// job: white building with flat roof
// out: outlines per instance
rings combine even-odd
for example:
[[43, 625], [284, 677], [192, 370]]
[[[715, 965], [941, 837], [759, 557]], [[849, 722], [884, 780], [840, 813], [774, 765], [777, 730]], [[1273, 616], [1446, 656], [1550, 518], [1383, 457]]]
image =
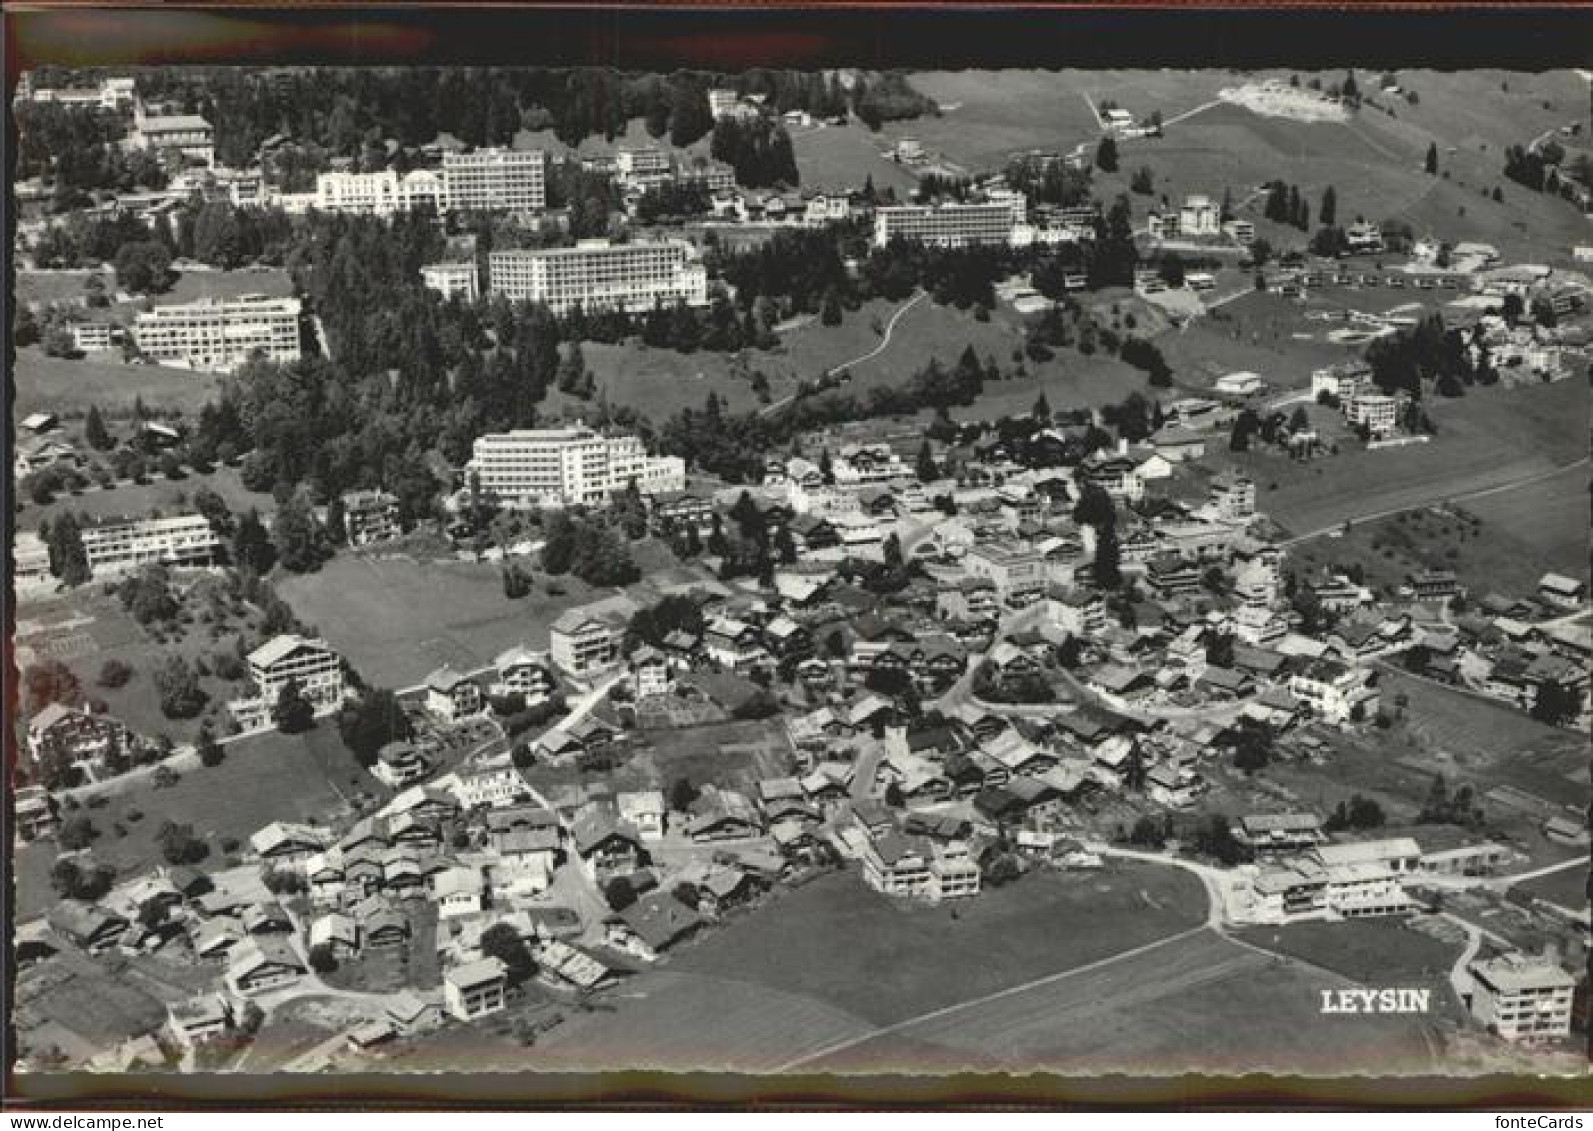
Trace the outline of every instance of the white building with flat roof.
[[545, 304], [556, 313], [565, 313], [578, 304], [587, 309], [614, 308], [633, 313], [646, 312], [660, 303], [668, 306], [680, 301], [689, 306], [707, 306], [707, 273], [689, 244], [681, 240], [613, 244], [606, 240], [583, 240], [574, 247], [540, 250], [507, 250], [489, 255], [489, 289], [514, 301], [531, 301]]
[[442, 295], [445, 300], [457, 296], [468, 302], [474, 302], [479, 296], [478, 271], [474, 261], [430, 264], [421, 267], [422, 282], [426, 287]]
[[342, 658], [322, 639], [305, 637], [295, 634], [284, 634], [275, 637], [251, 653], [248, 658], [249, 670], [260, 697], [268, 707], [275, 705], [284, 686], [291, 680], [297, 681], [300, 694], [320, 711], [336, 707], [343, 701], [344, 685]]
[[478, 476], [480, 491], [496, 496], [507, 504], [559, 506], [602, 503], [633, 480], [643, 495], [684, 490], [685, 464], [679, 457], [650, 457], [639, 438], [632, 435], [604, 435], [579, 423], [571, 427], [521, 430], [483, 435], [474, 442], [472, 458], [466, 466], [467, 476]]
[[1346, 421], [1353, 426], [1364, 426], [1374, 436], [1385, 436], [1397, 428], [1400, 403], [1396, 397], [1379, 393], [1362, 392], [1355, 394], [1343, 402], [1343, 411]]
[[160, 306], [136, 314], [132, 333], [141, 352], [162, 363], [202, 370], [229, 371], [244, 364], [256, 351], [272, 362], [287, 363], [300, 359], [300, 302], [297, 298], [245, 295], [230, 299], [204, 299], [185, 304]]
[[1014, 229], [1025, 217], [1016, 213], [1010, 199], [986, 203], [929, 206], [909, 205], [876, 208], [874, 242], [882, 248], [897, 238], [945, 247], [956, 247], [981, 244], [1010, 244]]
[[169, 517], [112, 522], [83, 529], [81, 536], [90, 571], [95, 577], [115, 574], [147, 565], [190, 566], [208, 565], [213, 561], [220, 542], [207, 518], [197, 513]]
[[1471, 963], [1468, 969], [1472, 981], [1471, 1012], [1478, 1022], [1493, 1029], [1505, 1040], [1532, 1041], [1569, 1036], [1575, 980], [1555, 962], [1545, 957], [1536, 958], [1514, 954]]
[[444, 206], [449, 211], [537, 211], [546, 207], [546, 154], [540, 150], [516, 150], [500, 148], [484, 148], [468, 153], [446, 153], [443, 162]]

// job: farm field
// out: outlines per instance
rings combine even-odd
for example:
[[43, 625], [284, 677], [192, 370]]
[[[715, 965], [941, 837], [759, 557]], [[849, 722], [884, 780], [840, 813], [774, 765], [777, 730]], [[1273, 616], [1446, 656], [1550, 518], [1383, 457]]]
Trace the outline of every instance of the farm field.
[[[164, 821], [193, 825], [195, 835], [209, 843], [211, 853], [199, 866], [210, 870], [224, 863], [223, 839], [236, 838], [241, 842], [273, 820], [317, 822], [346, 807], [359, 789], [377, 795], [384, 787], [356, 765], [339, 738], [333, 721], [323, 718], [313, 730], [297, 736], [269, 733], [226, 744], [224, 762], [210, 769], [193, 764], [172, 787], [156, 788], [147, 775], [131, 781], [119, 792], [107, 794], [105, 805], [86, 806], [83, 810], [100, 834], [89, 849], [96, 860], [113, 866], [123, 875], [134, 875], [163, 862], [157, 835]], [[26, 919], [43, 912], [55, 898], [48, 884], [48, 870], [54, 855], [54, 842], [39, 841], [18, 850], [18, 916]]]
[[[1203, 918], [1205, 896], [1197, 881], [1177, 869], [1128, 867], [1091, 875], [1035, 874], [955, 908], [898, 903], [865, 887], [855, 872], [825, 876], [686, 946], [623, 986], [614, 999], [617, 1012], [572, 1018], [537, 1048], [560, 1068], [664, 1061], [678, 1067], [711, 1064], [744, 1071], [768, 1071], [839, 1041], [866, 1035], [871, 1029], [1075, 967], [1190, 929]], [[692, 1023], [705, 1015], [716, 1018], [712, 1026]], [[678, 1039], [681, 1033], [694, 1034], [689, 1046]]]
[[399, 688], [417, 685], [444, 663], [464, 672], [487, 666], [501, 652], [520, 642], [539, 648], [546, 647], [548, 626], [566, 609], [604, 595], [570, 576], [557, 579], [564, 595], [550, 598], [540, 585], [534, 594], [514, 602], [505, 597], [497, 564], [453, 561], [418, 561], [409, 557], [342, 554], [314, 573], [283, 577], [278, 590], [303, 622], [313, 625], [372, 685]]
[[[1429, 1070], [1436, 1059], [1422, 1019], [1409, 1017], [1344, 1017], [1320, 1013], [1320, 990], [1344, 984], [1340, 979], [1280, 958], [1270, 958], [1203, 930], [1117, 962], [1059, 977], [1025, 992], [953, 1010], [807, 1064], [804, 1070], [842, 1072], [1050, 1071], [1067, 1074], [1131, 1071], [1163, 1075], [1190, 1071], [1320, 1073], [1355, 1071], [1408, 1072]], [[1220, 1043], [1209, 1038], [1215, 1030], [1230, 1035]]]
[[[73, 360], [49, 357], [36, 345], [17, 350], [11, 381], [16, 394], [12, 408], [15, 420], [42, 410], [64, 415], [83, 415], [91, 405], [98, 405], [104, 414], [118, 416], [130, 414], [136, 400], [141, 399], [148, 409], [157, 413], [194, 413], [217, 393], [221, 383], [217, 375], [151, 365], [129, 365], [116, 360], [85, 359]], [[99, 355], [107, 359], [115, 355]]]
[[1306, 535], [1391, 510], [1452, 499], [1469, 509], [1475, 500], [1462, 498], [1469, 493], [1507, 487], [1518, 480], [1551, 474], [1586, 458], [1587, 388], [1579, 382], [1571, 381], [1517, 388], [1474, 388], [1463, 398], [1430, 400], [1428, 407], [1439, 432], [1430, 442], [1374, 451], [1354, 447], [1301, 465], [1273, 452], [1232, 453], [1219, 444], [1210, 453], [1213, 463], [1244, 468], [1258, 483], [1257, 507], [1294, 535]]

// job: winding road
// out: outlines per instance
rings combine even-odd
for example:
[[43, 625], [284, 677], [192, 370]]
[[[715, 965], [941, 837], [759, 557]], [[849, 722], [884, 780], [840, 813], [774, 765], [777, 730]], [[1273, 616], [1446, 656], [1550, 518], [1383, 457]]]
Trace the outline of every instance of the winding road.
[[[831, 367], [825, 372], [825, 376], [830, 376], [879, 356], [890, 346], [894, 330], [899, 320], [914, 306], [927, 297], [927, 292], [919, 291], [895, 310], [884, 327], [880, 342], [871, 350], [859, 356]], [[761, 415], [770, 415], [795, 399], [797, 394], [791, 394], [764, 407], [761, 411]]]

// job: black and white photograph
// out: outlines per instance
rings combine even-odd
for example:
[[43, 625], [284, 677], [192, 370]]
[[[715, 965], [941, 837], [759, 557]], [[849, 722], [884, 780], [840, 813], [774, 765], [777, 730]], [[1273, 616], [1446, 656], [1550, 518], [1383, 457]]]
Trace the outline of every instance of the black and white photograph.
[[792, 47], [541, 60], [534, 40], [489, 62], [379, 53], [259, 50], [218, 61], [173, 49], [124, 62], [19, 56], [8, 78], [11, 148], [9, 767], [12, 1081], [295, 1077], [716, 1072], [779, 1080], [889, 1076], [1574, 1078], [1589, 1068], [1589, 395], [1593, 350], [1593, 61], [1436, 66], [1351, 54], [1301, 62], [1021, 59], [1004, 66]]

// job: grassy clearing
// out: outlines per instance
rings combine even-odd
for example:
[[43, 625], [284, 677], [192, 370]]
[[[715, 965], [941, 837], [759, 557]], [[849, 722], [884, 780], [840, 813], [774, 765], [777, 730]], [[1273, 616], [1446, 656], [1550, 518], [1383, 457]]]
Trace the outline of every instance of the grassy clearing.
[[1589, 903], [1589, 877], [1586, 867], [1574, 867], [1543, 876], [1516, 886], [1518, 890], [1524, 891], [1533, 896], [1572, 910], [1585, 909]]
[[602, 595], [571, 576], [556, 580], [563, 594], [550, 597], [542, 584], [524, 600], [512, 601], [505, 597], [498, 565], [453, 561], [419, 561], [412, 558], [341, 555], [314, 573], [283, 577], [278, 589], [302, 620], [313, 625], [375, 686], [412, 687], [444, 663], [466, 672], [486, 666], [501, 652], [518, 643], [545, 648], [549, 624], [565, 609]]
[[[888, 1072], [1043, 1071], [1077, 1074], [1123, 1071], [1163, 1074], [1192, 1071], [1237, 1073], [1263, 1070], [1312, 1073], [1431, 1070], [1431, 1049], [1423, 1038], [1424, 1018], [1321, 1015], [1320, 990], [1340, 984], [1329, 975], [1281, 960], [1272, 961], [1207, 931], [1162, 947], [1038, 986], [1019, 994], [948, 1013], [806, 1065], [814, 1071]], [[1221, 1042], [1210, 1039], [1215, 1030], [1225, 1034]]]
[[803, 188], [827, 191], [842, 191], [860, 187], [866, 177], [871, 177], [878, 191], [893, 187], [901, 197], [916, 189], [917, 179], [912, 170], [889, 159], [884, 153], [895, 143], [889, 134], [872, 134], [864, 127], [855, 124], [848, 126], [791, 130], [792, 143]]
[[[227, 744], [225, 760], [217, 767], [188, 769], [170, 788], [156, 788], [146, 776], [97, 805], [83, 810], [100, 834], [90, 849], [95, 859], [115, 867], [121, 876], [136, 875], [164, 862], [157, 837], [163, 822], [187, 823], [211, 848], [201, 868], [222, 868], [227, 857], [221, 842], [232, 837], [246, 845], [249, 836], [274, 820], [320, 822], [344, 808], [357, 791], [382, 792], [379, 783], [355, 764], [338, 737], [334, 723], [324, 720], [313, 730], [297, 737], [270, 733]], [[48, 869], [56, 854], [53, 843], [41, 840], [18, 851], [18, 918], [41, 914], [56, 898], [48, 886]]]
[[73, 360], [47, 357], [37, 345], [18, 350], [13, 370], [14, 412], [16, 420], [39, 410], [66, 415], [81, 415], [92, 405], [99, 405], [103, 414], [128, 415], [139, 398], [153, 412], [193, 412], [216, 395], [221, 381], [216, 375], [157, 366], [133, 366], [114, 360], [89, 359]]
[[1278, 927], [1259, 927], [1240, 932], [1241, 939], [1267, 950], [1298, 958], [1369, 987], [1429, 987], [1442, 1004], [1454, 1010], [1459, 1005], [1450, 998], [1446, 977], [1462, 947], [1409, 928], [1395, 919], [1361, 920], [1337, 922], [1307, 922]]
[[53, 515], [66, 511], [96, 519], [147, 515], [157, 510], [168, 516], [190, 508], [189, 500], [199, 489], [209, 489], [220, 495], [234, 514], [241, 515], [253, 507], [268, 524], [275, 509], [275, 498], [269, 493], [253, 492], [244, 487], [236, 469], [220, 466], [208, 475], [185, 473], [184, 479], [172, 480], [156, 473], [143, 484], [123, 482], [108, 490], [92, 487], [77, 495], [62, 495], [43, 507], [19, 498], [17, 523], [22, 528], [32, 528]]
[[[1580, 382], [1565, 381], [1550, 385], [1473, 390], [1460, 399], [1431, 399], [1428, 406], [1439, 432], [1429, 443], [1375, 451], [1349, 446], [1338, 455], [1301, 464], [1268, 450], [1233, 454], [1220, 444], [1208, 455], [1218, 467], [1238, 465], [1250, 473], [1259, 486], [1258, 507], [1291, 532], [1305, 534], [1382, 511], [1425, 504], [1509, 484], [1515, 480], [1565, 467], [1587, 456], [1581, 422], [1587, 419], [1588, 391]], [[1469, 510], [1473, 501], [1458, 499]]]
[[710, 1064], [745, 1071], [769, 1071], [839, 1040], [864, 1036], [873, 1028], [1098, 959], [1190, 927], [1203, 915], [1204, 895], [1196, 881], [1173, 869], [1129, 868], [1086, 877], [1033, 876], [955, 907], [930, 907], [891, 900], [865, 887], [854, 873], [826, 876], [679, 948], [658, 967], [631, 979], [612, 1000], [614, 1011], [571, 1018], [538, 1046], [538, 1058], [566, 1068], [645, 1065], [682, 1069]]
[[867, 888], [854, 874], [826, 877], [790, 894], [670, 960], [673, 969], [754, 983], [779, 992], [809, 996], [882, 1025], [1101, 958], [1192, 926], [1204, 915], [1205, 896], [1197, 881], [1178, 870], [1128, 866], [1087, 877], [1038, 874], [958, 907], [930, 907], [894, 901]]
[[[1447, 508], [1431, 507], [1356, 526], [1340, 538], [1315, 540], [1299, 547], [1295, 555], [1299, 568], [1311, 571], [1323, 566], [1361, 564], [1369, 585], [1382, 589], [1399, 585], [1410, 573], [1429, 568], [1452, 568], [1472, 593], [1532, 594], [1543, 573], [1553, 570], [1574, 576], [1586, 574], [1587, 540], [1582, 527], [1587, 509], [1587, 471], [1577, 466], [1556, 477]], [[1482, 524], [1474, 528], [1467, 519], [1474, 515]]]

